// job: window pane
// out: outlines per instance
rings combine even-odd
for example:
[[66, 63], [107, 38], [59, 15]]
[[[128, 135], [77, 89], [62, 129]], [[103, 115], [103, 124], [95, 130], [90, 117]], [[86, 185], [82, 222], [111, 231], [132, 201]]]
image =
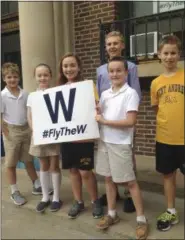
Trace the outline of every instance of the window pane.
[[147, 15], [149, 15], [153, 14], [153, 2], [151, 1], [152, 2], [142, 1], [136, 1], [134, 2], [133, 3], [133, 17], [139, 17]]
[[9, 3], [9, 9], [10, 13], [18, 12], [18, 2], [14, 1], [10, 2]]
[[8, 14], [9, 12], [9, 3], [4, 1], [5, 2], [1, 2], [1, 14], [4, 15]]
[[8, 1], [10, 2], [6, 1], [2, 1], [4, 2], [1, 2], [1, 11], [2, 15], [10, 14], [13, 13], [18, 12], [18, 2], [14, 1]]

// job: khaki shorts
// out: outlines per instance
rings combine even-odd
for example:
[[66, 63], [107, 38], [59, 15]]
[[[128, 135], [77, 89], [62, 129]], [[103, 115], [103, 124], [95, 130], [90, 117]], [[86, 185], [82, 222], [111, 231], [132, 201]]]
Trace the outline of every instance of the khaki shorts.
[[26, 162], [30, 162], [33, 160], [31, 154], [30, 156], [28, 152], [29, 150], [31, 137], [31, 133], [30, 129], [28, 125], [22, 126], [13, 125], [7, 124], [7, 127], [9, 131], [9, 133], [7, 137], [3, 135], [4, 146], [5, 150], [5, 163], [6, 167], [16, 167], [18, 161]]
[[136, 179], [133, 167], [132, 152], [132, 146], [130, 145], [126, 145], [116, 144], [106, 143], [100, 140], [98, 144], [98, 148], [96, 153], [95, 154], [95, 165], [96, 173], [107, 177], [112, 177], [113, 182], [118, 183], [122, 183], [132, 181]]
[[31, 155], [39, 158], [44, 157], [59, 156], [60, 154], [60, 144], [54, 144], [38, 145], [33, 145], [33, 139], [32, 137], [31, 144], [29, 150], [29, 154]]

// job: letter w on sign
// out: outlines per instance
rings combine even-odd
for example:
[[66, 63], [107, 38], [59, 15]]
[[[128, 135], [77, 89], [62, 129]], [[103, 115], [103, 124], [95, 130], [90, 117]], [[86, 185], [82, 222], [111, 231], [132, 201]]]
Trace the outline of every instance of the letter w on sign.
[[59, 107], [60, 105], [62, 108], [64, 117], [66, 122], [67, 122], [71, 121], [72, 117], [73, 110], [75, 97], [76, 92], [76, 88], [71, 88], [73, 89], [70, 89], [69, 97], [68, 106], [66, 106], [63, 95], [62, 91], [60, 91], [56, 92], [54, 105], [54, 109], [53, 109], [49, 95], [50, 94], [44, 94], [43, 96], [49, 113], [52, 123], [58, 123], [58, 119]]

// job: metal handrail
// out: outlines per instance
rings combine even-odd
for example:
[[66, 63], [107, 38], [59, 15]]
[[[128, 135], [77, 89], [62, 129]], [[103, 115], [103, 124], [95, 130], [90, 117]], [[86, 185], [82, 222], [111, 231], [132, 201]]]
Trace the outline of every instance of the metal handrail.
[[[184, 26], [185, 10], [183, 9], [179, 9], [181, 10], [177, 10], [168, 12], [158, 13], [150, 15], [139, 17], [128, 18], [123, 20], [116, 20], [111, 22], [105, 23], [99, 22], [100, 36], [100, 58], [101, 64], [105, 62], [105, 35], [110, 31], [119, 29], [120, 32], [124, 34], [124, 38], [126, 39], [126, 51], [124, 52], [124, 56], [133, 61], [137, 63], [138, 63], [138, 59], [140, 61], [145, 60], [145, 61], [150, 59], [151, 61], [151, 54], [149, 57], [148, 44], [148, 32], [151, 32], [149, 26], [148, 28], [148, 24], [155, 23], [157, 24], [153, 26], [155, 30], [151, 30], [157, 32], [157, 42], [158, 44], [160, 34], [161, 32], [166, 34], [170, 34], [172, 33], [172, 23], [173, 19], [180, 19], [181, 23], [181, 27], [179, 31], [173, 31], [177, 34], [181, 35], [179, 37], [183, 44], [184, 36]], [[145, 34], [145, 52], [143, 55], [142, 59], [138, 57], [138, 49], [137, 42], [138, 36], [136, 35], [142, 31], [136, 31], [136, 27], [140, 25], [142, 28], [142, 25], [145, 26], [143, 32], [141, 33]], [[131, 57], [130, 54], [130, 43], [129, 39], [131, 35], [135, 35], [134, 46], [133, 44], [135, 55], [135, 57]], [[165, 31], [161, 30], [160, 24], [163, 20], [167, 20], [168, 22], [168, 31]], [[157, 54], [154, 54], [152, 58], [157, 60]], [[182, 50], [182, 58], [184, 55], [184, 47]], [[125, 34], [126, 30], [127, 27], [127, 35]]]

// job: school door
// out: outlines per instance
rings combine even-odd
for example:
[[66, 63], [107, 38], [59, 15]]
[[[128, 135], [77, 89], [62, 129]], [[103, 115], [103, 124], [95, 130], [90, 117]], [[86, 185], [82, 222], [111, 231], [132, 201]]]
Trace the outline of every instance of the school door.
[[[18, 67], [19, 65], [21, 75], [20, 76], [20, 84], [18, 84], [22, 87], [23, 84], [22, 79], [22, 70], [21, 59], [20, 42], [20, 38], [19, 31], [16, 32], [7, 34], [2, 34], [1, 37], [1, 63], [3, 66], [3, 63], [8, 62], [12, 62], [18, 64]], [[5, 85], [4, 81], [1, 81], [1, 90], [3, 89]], [[2, 80], [2, 75], [1, 78]]]

